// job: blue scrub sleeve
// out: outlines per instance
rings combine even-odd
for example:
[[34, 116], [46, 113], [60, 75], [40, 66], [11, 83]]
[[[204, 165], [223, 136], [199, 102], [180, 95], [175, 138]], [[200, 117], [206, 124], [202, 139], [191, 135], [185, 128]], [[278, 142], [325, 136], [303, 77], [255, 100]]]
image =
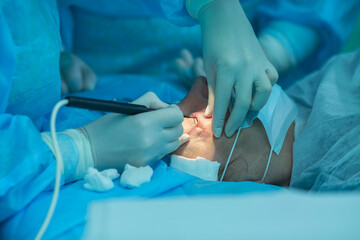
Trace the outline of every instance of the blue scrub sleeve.
[[[4, 221], [22, 209], [34, 199], [44, 190], [52, 190], [55, 177], [55, 159], [50, 149], [43, 141], [39, 130], [30, 119], [28, 116], [18, 115], [13, 115], [5, 112], [8, 106], [8, 100], [12, 86], [12, 78], [15, 68], [15, 47], [7, 23], [0, 10], [0, 167], [0, 222]], [[64, 156], [64, 164], [67, 175], [63, 177], [63, 182], [73, 177], [71, 175], [75, 174], [75, 167], [77, 164], [77, 150], [71, 138], [63, 134], [58, 134], [60, 146]]]
[[280, 0], [273, 0], [271, 1], [265, 1], [259, 8], [257, 27], [258, 29], [262, 29], [268, 25], [268, 23], [274, 20], [283, 20], [306, 26], [311, 27], [317, 31], [320, 37], [320, 44], [317, 50], [311, 57], [314, 63], [314, 58], [318, 62], [323, 62], [331, 55], [339, 51], [351, 34], [356, 23], [360, 10], [360, 1], [356, 0], [347, 0], [349, 1], [335, 0], [331, 1], [325, 0], [312, 1], [308, 0], [303, 1], [291, 0], [286, 1]]
[[[19, 115], [16, 116], [4, 113], [0, 113], [0, 159], [1, 163], [0, 174], [0, 222], [10, 217], [14, 214], [21, 210], [34, 199], [43, 191], [52, 190], [55, 178], [55, 159], [52, 152], [42, 139], [39, 131], [28, 117]], [[66, 176], [62, 176], [62, 184], [73, 177], [70, 176], [75, 174], [76, 169], [78, 152], [72, 139], [66, 135], [62, 134], [58, 134], [59, 145], [63, 155]]]
[[185, 5], [185, 0], [130, 0], [132, 1], [124, 0], [119, 0], [115, 1], [111, 0], [95, 0], [91, 1], [85, 0], [58, 0], [60, 8], [71, 7], [77, 7], [89, 11], [109, 16], [118, 17], [153, 17], [164, 18], [177, 25], [188, 26], [194, 25], [198, 22], [190, 16], [187, 11]]

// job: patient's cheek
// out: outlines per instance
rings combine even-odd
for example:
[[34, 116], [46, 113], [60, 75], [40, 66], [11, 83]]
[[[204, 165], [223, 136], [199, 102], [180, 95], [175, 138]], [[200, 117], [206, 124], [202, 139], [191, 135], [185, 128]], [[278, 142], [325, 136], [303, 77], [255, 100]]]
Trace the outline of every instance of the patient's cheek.
[[209, 118], [205, 118], [204, 113], [202, 112], [198, 112], [191, 115], [196, 118], [185, 118], [182, 124], [183, 125], [184, 133], [186, 133], [190, 135], [190, 137], [202, 138], [204, 139], [211, 138], [213, 137], [211, 127], [211, 119]]
[[215, 149], [214, 139], [211, 130], [211, 119], [205, 119], [204, 115], [198, 114], [200, 115], [193, 114], [193, 116], [196, 116], [198, 120], [191, 118], [185, 118], [183, 122], [184, 133], [190, 134], [190, 140], [184, 144], [177, 150], [173, 153], [175, 154], [189, 158], [203, 157], [210, 160], [214, 159]]

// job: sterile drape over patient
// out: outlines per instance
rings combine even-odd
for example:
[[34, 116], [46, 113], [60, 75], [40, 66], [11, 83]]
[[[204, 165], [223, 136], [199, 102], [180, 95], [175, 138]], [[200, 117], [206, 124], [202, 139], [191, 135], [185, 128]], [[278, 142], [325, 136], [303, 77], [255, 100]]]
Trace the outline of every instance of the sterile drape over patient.
[[289, 89], [287, 93], [293, 98], [299, 108], [299, 116], [296, 121], [294, 149], [294, 162], [290, 187], [303, 189], [315, 192], [320, 191], [337, 191], [344, 190], [348, 191], [360, 189], [360, 93], [360, 49], [355, 52], [337, 56], [333, 58], [320, 70], [312, 74]]

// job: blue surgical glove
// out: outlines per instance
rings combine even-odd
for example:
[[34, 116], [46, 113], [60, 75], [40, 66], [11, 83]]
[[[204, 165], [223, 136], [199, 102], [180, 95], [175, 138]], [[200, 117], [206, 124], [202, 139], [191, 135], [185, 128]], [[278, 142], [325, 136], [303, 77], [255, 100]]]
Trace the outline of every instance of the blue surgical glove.
[[262, 30], [259, 36], [259, 41], [270, 62], [273, 64], [279, 73], [285, 72], [294, 67], [301, 62], [315, 51], [319, 45], [320, 37], [317, 31], [311, 27], [285, 21], [276, 20], [269, 23], [267, 27]]
[[205, 70], [208, 82], [209, 93], [208, 104], [205, 114], [209, 116], [213, 113], [212, 129], [216, 138], [221, 136], [232, 92], [234, 88], [236, 94], [234, 107], [226, 123], [225, 130], [225, 134], [230, 137], [241, 125], [246, 115], [249, 110], [260, 110], [265, 104], [270, 95], [272, 87], [277, 80], [278, 75], [276, 70], [266, 57], [242, 8], [238, 0], [187, 0], [187, 9], [190, 15], [199, 20], [201, 26], [203, 46], [203, 54]]
[[177, 105], [169, 105], [163, 102], [153, 93], [147, 93], [135, 101], [134, 103], [158, 110], [131, 116], [127, 116], [119, 114], [108, 114], [79, 129], [81, 133], [85, 135], [90, 144], [94, 166], [99, 169], [116, 168], [120, 171], [122, 171], [126, 163], [138, 167], [151, 164], [177, 149], [180, 145], [188, 140], [189, 136], [183, 135], [183, 129], [182, 124], [183, 118], [183, 114]]
[[62, 94], [64, 94], [82, 91], [91, 90], [95, 88], [97, 82], [97, 78], [95, 74], [90, 67], [79, 58], [72, 54], [65, 51], [60, 54], [60, 68], [62, 84], [61, 85], [61, 90]]

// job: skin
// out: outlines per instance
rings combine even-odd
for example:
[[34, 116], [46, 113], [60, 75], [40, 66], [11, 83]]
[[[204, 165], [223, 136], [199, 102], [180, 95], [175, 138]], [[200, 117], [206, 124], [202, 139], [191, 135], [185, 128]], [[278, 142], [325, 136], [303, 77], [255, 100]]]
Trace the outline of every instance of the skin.
[[[228, 157], [235, 140], [236, 134], [229, 138], [223, 135], [219, 138], [215, 138], [212, 133], [212, 118], [205, 117], [205, 109], [207, 105], [207, 86], [205, 78], [199, 76], [195, 81], [193, 86], [189, 93], [179, 105], [184, 114], [196, 117], [196, 120], [191, 118], [185, 118], [183, 122], [184, 133], [190, 134], [190, 140], [175, 151], [174, 154], [190, 158], [203, 157], [212, 161], [216, 161], [220, 163], [219, 178], [221, 177]], [[225, 181], [252, 181], [261, 182], [267, 163], [270, 151], [270, 145], [264, 127], [260, 121], [256, 118], [252, 127], [246, 128], [241, 130], [235, 149], [224, 178]], [[282, 186], [288, 186], [291, 178], [292, 160], [292, 147], [294, 139], [294, 123], [288, 130], [280, 155], [273, 153], [266, 178], [265, 177], [264, 183]]]

